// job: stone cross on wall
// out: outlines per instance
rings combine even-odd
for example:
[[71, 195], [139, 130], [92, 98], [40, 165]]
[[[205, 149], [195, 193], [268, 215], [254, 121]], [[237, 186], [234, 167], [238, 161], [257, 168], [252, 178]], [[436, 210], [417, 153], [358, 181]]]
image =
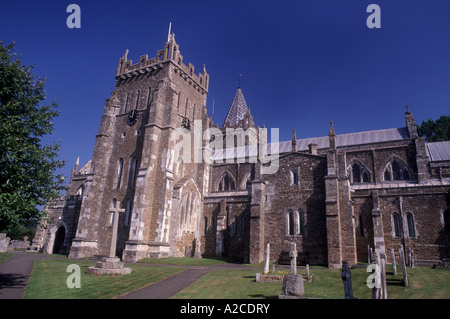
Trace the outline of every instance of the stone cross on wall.
[[118, 229], [118, 225], [119, 213], [121, 213], [125, 212], [125, 209], [118, 208], [120, 207], [120, 201], [117, 201], [115, 205], [114, 205], [110, 208], [109, 212], [113, 214], [113, 225], [111, 243], [109, 257], [111, 258], [115, 257], [116, 253], [117, 235]]
[[292, 242], [290, 248], [289, 256], [291, 259], [291, 274], [297, 274], [297, 252], [296, 243], [294, 242]]

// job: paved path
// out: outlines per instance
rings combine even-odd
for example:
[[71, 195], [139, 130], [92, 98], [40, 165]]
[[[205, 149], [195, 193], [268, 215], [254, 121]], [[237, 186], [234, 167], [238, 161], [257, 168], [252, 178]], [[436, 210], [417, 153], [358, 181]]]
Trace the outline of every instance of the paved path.
[[[187, 269], [183, 271], [160, 281], [149, 285], [137, 290], [118, 297], [120, 299], [167, 299], [186, 288], [211, 271], [222, 269], [246, 269], [248, 267], [237, 264], [219, 264], [221, 265], [201, 266], [166, 266], [171, 267], [177, 267]], [[11, 252], [15, 254], [0, 266], [0, 299], [23, 299], [28, 280], [31, 273], [34, 261], [40, 259], [56, 258], [50, 255], [38, 254], [19, 252]], [[147, 266], [163, 266], [150, 264]]]
[[0, 299], [22, 299], [24, 295], [26, 286], [28, 282], [29, 276], [31, 273], [34, 261], [40, 259], [49, 258], [49, 256], [41, 254], [36, 254], [20, 252], [11, 252], [15, 256], [10, 257], [7, 261], [0, 265]]
[[219, 264], [221, 265], [201, 266], [178, 266], [181, 268], [187, 269], [170, 277], [137, 290], [118, 297], [120, 299], [168, 299], [180, 291], [188, 287], [202, 277], [212, 271], [223, 269], [247, 269], [249, 268], [238, 264]]

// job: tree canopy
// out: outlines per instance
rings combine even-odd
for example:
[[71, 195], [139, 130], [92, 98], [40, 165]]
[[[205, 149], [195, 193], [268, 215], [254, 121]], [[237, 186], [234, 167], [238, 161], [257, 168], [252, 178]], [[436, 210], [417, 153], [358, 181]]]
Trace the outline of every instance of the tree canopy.
[[422, 124], [418, 128], [418, 132], [419, 136], [425, 137], [426, 141], [429, 142], [450, 141], [450, 116], [446, 115], [442, 115], [440, 118], [435, 121], [429, 118], [427, 121], [422, 121]]
[[45, 217], [45, 212], [38, 206], [43, 206], [49, 201], [59, 196], [59, 192], [64, 188], [62, 175], [56, 175], [56, 171], [64, 166], [64, 161], [58, 159], [60, 145], [56, 141], [45, 145], [42, 137], [53, 133], [53, 126], [52, 119], [59, 115], [57, 102], [41, 103], [46, 100], [46, 93], [44, 89], [45, 80], [32, 73], [33, 66], [26, 66], [22, 64], [22, 56], [14, 52], [14, 43], [5, 46], [0, 39], [0, 231], [9, 232], [16, 227], [27, 222]]

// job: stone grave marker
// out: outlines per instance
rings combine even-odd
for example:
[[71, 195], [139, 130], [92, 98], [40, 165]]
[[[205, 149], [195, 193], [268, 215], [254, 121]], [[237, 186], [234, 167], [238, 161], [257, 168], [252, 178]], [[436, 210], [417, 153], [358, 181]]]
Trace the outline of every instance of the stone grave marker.
[[341, 279], [343, 280], [345, 299], [354, 299], [352, 287], [351, 278], [351, 274], [347, 260], [343, 260], [341, 275]]
[[268, 274], [269, 272], [270, 255], [270, 243], [267, 243], [266, 252], [265, 265], [264, 270], [264, 274]]
[[291, 273], [284, 276], [282, 291], [282, 294], [277, 297], [280, 299], [299, 299], [303, 297], [304, 291], [304, 281], [301, 275], [297, 275], [297, 267], [296, 262], [297, 258], [297, 251], [295, 242], [291, 244], [289, 255], [291, 259]]
[[6, 237], [6, 233], [0, 233], [0, 252], [5, 252], [9, 249], [8, 248], [10, 242], [10, 238], [8, 237]]
[[120, 257], [116, 257], [115, 250], [116, 252], [117, 234], [118, 226], [119, 214], [125, 212], [125, 209], [120, 209], [120, 201], [117, 201], [116, 205], [110, 208], [110, 213], [114, 214], [113, 219], [113, 225], [111, 242], [109, 256], [96, 263], [96, 267], [90, 266], [86, 271], [87, 274], [102, 275], [123, 275], [131, 273], [133, 269], [126, 267], [124, 267], [124, 263], [120, 261]]
[[391, 249], [392, 266], [393, 270], [393, 274], [396, 275], [397, 275], [396, 263], [395, 258], [395, 254], [394, 249]]
[[402, 245], [399, 249], [399, 253], [401, 266], [402, 268], [403, 278], [404, 286], [407, 287], [408, 287], [408, 280], [407, 276], [406, 265], [404, 251], [403, 247]]
[[380, 276], [382, 276], [380, 278], [381, 284], [380, 299], [387, 299], [387, 291], [386, 272], [386, 255], [383, 253], [376, 253], [379, 254]]

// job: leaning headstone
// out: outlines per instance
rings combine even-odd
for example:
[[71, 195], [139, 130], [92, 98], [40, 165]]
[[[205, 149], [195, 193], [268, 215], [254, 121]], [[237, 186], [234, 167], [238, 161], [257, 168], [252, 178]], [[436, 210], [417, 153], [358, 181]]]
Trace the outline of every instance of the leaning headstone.
[[375, 269], [375, 275], [373, 284], [375, 284], [372, 287], [372, 299], [380, 299], [381, 291], [380, 276], [379, 271], [380, 271], [378, 254], [374, 254], [376, 255], [373, 255], [372, 265], [374, 265], [376, 266], [371, 268], [374, 269]]
[[399, 249], [400, 261], [402, 269], [403, 277], [403, 282], [405, 287], [408, 287], [408, 281], [406, 269], [405, 255], [404, 254], [403, 246], [402, 245]]
[[354, 299], [352, 287], [351, 278], [351, 274], [347, 260], [343, 260], [342, 270], [341, 273], [341, 277], [343, 281], [345, 297], [345, 299]]
[[387, 299], [387, 291], [386, 272], [386, 255], [383, 253], [379, 253], [380, 259], [379, 257], [380, 262], [381, 290], [380, 299]]
[[272, 266], [272, 273], [275, 273], [276, 272], [275, 263], [273, 263]]
[[374, 263], [375, 257], [373, 251], [373, 249], [371, 248], [369, 249], [370, 255], [370, 262], [368, 263]]
[[8, 248], [10, 242], [10, 238], [5, 236], [8, 234], [4, 233], [0, 233], [0, 252], [5, 252], [9, 249]]
[[393, 275], [397, 275], [396, 263], [395, 258], [395, 254], [394, 249], [391, 249], [392, 266], [393, 268]]
[[270, 243], [267, 243], [266, 254], [265, 263], [264, 274], [268, 274], [269, 272], [270, 255]]

